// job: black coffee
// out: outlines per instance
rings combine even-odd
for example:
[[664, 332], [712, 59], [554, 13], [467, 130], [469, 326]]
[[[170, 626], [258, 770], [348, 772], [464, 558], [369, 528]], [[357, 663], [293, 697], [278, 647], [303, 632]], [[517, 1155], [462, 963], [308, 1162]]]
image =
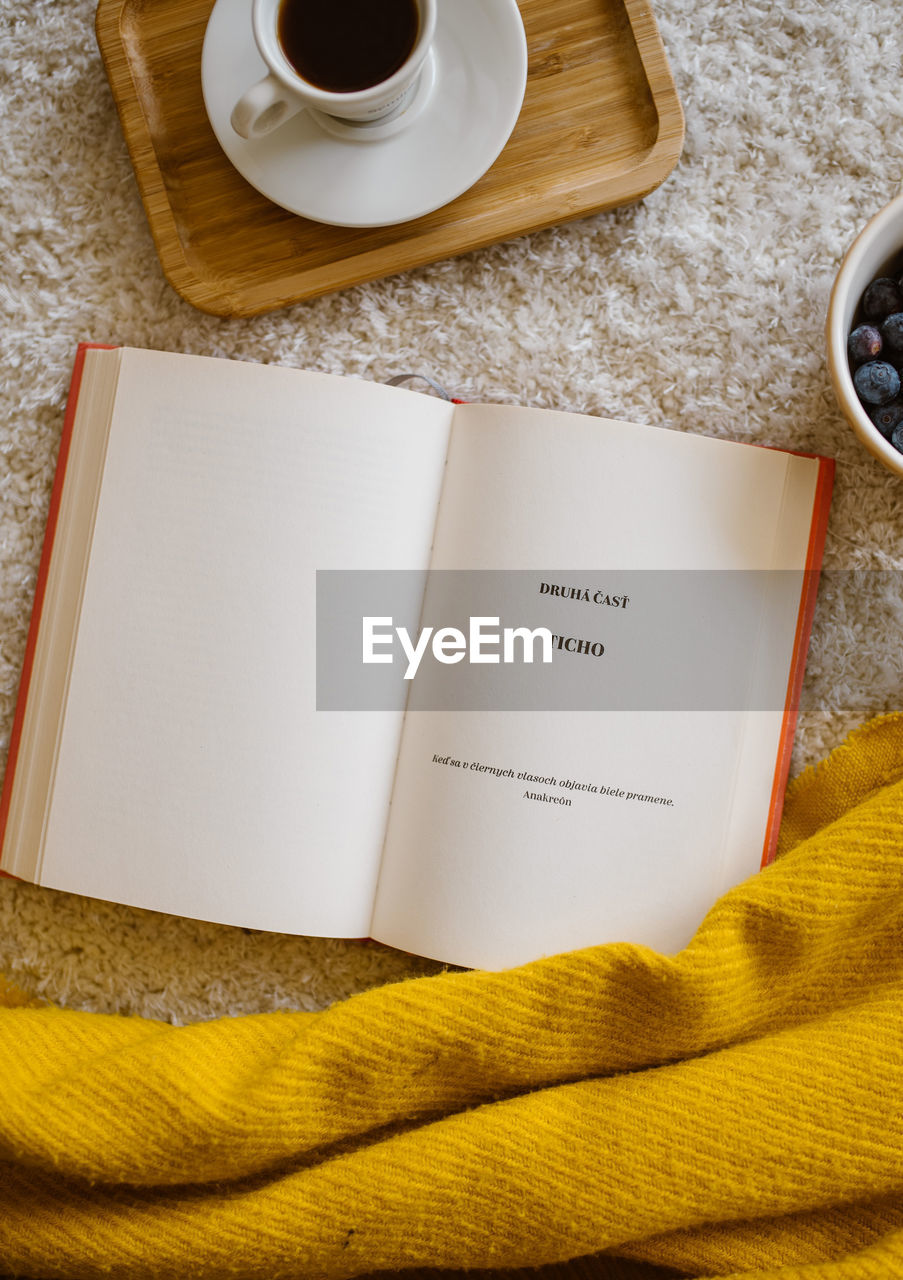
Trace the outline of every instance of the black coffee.
[[411, 52], [418, 36], [419, 20], [416, 0], [282, 0], [278, 20], [278, 35], [284, 54], [300, 76], [316, 87], [333, 92], [352, 92], [370, 87], [386, 79], [402, 66]]

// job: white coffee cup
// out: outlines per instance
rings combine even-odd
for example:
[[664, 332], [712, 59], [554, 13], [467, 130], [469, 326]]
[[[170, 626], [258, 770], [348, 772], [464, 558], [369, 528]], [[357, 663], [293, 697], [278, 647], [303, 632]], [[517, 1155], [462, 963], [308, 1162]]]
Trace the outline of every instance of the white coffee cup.
[[[337, 91], [319, 87], [301, 74], [285, 54], [279, 36], [280, 13], [283, 5], [293, 0], [253, 0], [252, 23], [255, 42], [270, 72], [245, 92], [236, 104], [231, 115], [231, 127], [243, 138], [251, 139], [266, 135], [305, 107], [351, 124], [372, 125], [395, 117], [403, 110], [416, 92], [421, 72], [430, 50], [435, 30], [437, 0], [416, 0], [418, 27], [413, 45], [401, 66], [390, 75], [367, 87], [349, 91]], [[338, 5], [340, 0], [328, 0], [331, 5]], [[380, 6], [373, 5], [376, 15]]]

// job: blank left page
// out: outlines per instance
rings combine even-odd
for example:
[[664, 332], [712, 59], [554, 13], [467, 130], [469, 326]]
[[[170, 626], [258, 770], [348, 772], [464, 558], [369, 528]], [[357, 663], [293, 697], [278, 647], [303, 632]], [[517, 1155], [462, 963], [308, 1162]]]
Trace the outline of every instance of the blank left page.
[[88, 354], [122, 361], [71, 671], [38, 883], [157, 910], [264, 929], [336, 936], [367, 935], [397, 755], [401, 714], [317, 713], [315, 681], [315, 577], [317, 569], [425, 568], [428, 562], [451, 422], [451, 406], [432, 398], [357, 380], [216, 359], [127, 350]]

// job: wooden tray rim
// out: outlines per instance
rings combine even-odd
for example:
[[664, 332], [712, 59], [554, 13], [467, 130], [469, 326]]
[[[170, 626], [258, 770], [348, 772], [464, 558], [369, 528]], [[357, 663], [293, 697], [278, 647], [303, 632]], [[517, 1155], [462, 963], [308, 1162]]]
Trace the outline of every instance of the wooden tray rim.
[[[496, 231], [445, 249], [434, 242], [446, 225], [430, 228], [422, 240], [406, 239], [406, 262], [387, 273], [381, 263], [385, 245], [318, 267], [302, 269], [283, 280], [281, 293], [272, 281], [234, 291], [215, 278], [198, 275], [186, 257], [146, 115], [142, 108], [132, 64], [121, 35], [125, 10], [142, 0], [98, 0], [95, 18], [95, 32], [154, 243], [165, 277], [180, 296], [203, 312], [226, 317], [256, 315], [391, 274], [487, 247], [555, 224], [584, 217], [642, 198], [660, 185], [676, 165], [684, 144], [684, 116], [655, 19], [647, 0], [622, 0], [656, 112], [658, 127], [655, 141], [637, 162], [614, 174], [581, 184], [583, 199], [576, 209], [549, 208], [549, 191], [531, 205], [534, 216], [515, 221], [501, 237]], [[140, 109], [127, 117], [109, 67], [118, 53], [127, 69], [133, 99]], [[676, 126], [663, 131], [662, 118], [666, 110]], [[661, 64], [651, 70], [650, 63], [656, 54]]]

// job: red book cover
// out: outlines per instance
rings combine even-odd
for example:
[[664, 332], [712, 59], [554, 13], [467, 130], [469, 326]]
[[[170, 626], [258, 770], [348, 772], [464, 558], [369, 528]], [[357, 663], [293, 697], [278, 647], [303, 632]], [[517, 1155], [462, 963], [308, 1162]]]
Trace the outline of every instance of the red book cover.
[[[23, 725], [45, 595], [73, 429], [84, 365], [85, 354], [88, 349], [115, 349], [109, 344], [81, 343], [77, 349], [67, 402], [39, 569], [14, 718], [10, 739], [3, 789], [0, 798], [0, 852], [4, 841]], [[9, 877], [10, 873], [0, 870], [0, 875]]]

